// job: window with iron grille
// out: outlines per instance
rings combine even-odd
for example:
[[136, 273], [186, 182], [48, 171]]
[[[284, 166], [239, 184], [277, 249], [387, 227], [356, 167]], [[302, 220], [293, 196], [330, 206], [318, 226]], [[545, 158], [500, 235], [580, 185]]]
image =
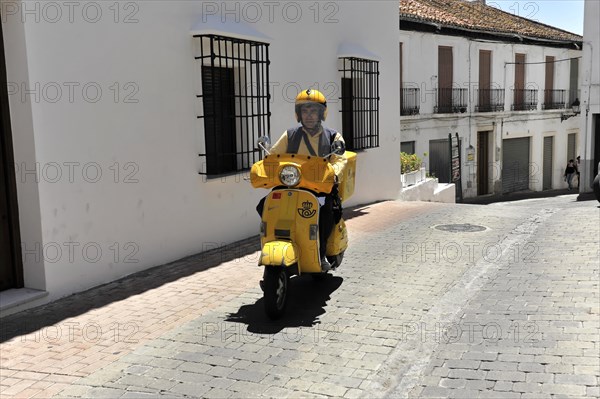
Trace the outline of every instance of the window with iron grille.
[[346, 144], [346, 148], [350, 150], [358, 150], [379, 147], [379, 68], [378, 61], [349, 57], [339, 59], [341, 76], [341, 95], [342, 133]]
[[197, 94], [199, 130], [204, 132], [204, 140], [200, 140], [201, 150], [199, 155], [202, 160], [199, 174], [213, 176], [234, 173], [250, 169], [253, 163], [261, 159], [261, 153], [255, 144], [259, 136], [270, 134], [270, 122], [269, 63], [268, 44], [264, 43], [215, 35], [196, 35], [194, 41], [200, 86]]

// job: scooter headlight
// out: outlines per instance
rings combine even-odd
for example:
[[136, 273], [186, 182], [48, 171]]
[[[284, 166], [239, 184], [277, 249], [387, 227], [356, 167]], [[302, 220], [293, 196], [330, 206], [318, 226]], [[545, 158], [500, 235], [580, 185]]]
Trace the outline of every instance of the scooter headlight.
[[284, 185], [289, 186], [295, 186], [299, 183], [300, 179], [300, 170], [296, 167], [291, 165], [287, 165], [280, 170], [279, 176], [280, 180]]

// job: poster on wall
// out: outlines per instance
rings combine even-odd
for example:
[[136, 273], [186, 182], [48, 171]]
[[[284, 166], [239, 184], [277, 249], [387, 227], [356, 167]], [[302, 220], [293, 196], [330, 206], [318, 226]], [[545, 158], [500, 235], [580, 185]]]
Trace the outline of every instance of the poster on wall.
[[448, 136], [450, 156], [451, 161], [450, 164], [450, 182], [455, 184], [456, 200], [458, 202], [462, 202], [463, 196], [462, 197], [461, 166], [460, 141], [458, 133], [456, 132], [454, 138], [450, 132]]

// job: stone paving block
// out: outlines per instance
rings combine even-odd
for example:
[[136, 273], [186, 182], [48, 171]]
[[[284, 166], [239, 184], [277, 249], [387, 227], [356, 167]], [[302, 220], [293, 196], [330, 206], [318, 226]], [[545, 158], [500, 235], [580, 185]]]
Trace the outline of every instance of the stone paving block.
[[236, 369], [232, 373], [227, 376], [230, 379], [244, 381], [255, 382], [257, 383], [265, 379], [268, 374], [265, 372], [261, 372], [255, 371], [251, 369], [247, 370]]
[[174, 381], [164, 379], [154, 378], [143, 376], [126, 375], [119, 379], [117, 383], [134, 387], [140, 387], [147, 388], [155, 390], [167, 390], [177, 383]]
[[480, 392], [478, 397], [480, 398], [499, 399], [503, 399], [520, 398], [521, 394], [517, 392], [502, 391], [498, 391], [494, 390], [495, 391], [484, 391]]
[[464, 360], [472, 360], [489, 361], [493, 361], [497, 359], [499, 355], [495, 352], [470, 352], [463, 353], [462, 358]]
[[358, 389], [348, 389], [344, 395], [343, 398], [348, 399], [356, 399], [361, 398], [364, 392], [362, 390]]
[[359, 370], [361, 369], [357, 370], [352, 374], [352, 378], [353, 377], [364, 379], [367, 379], [373, 373], [369, 370]]
[[433, 387], [427, 386], [429, 387], [424, 387], [420, 394], [420, 397], [429, 398], [446, 398], [450, 397], [452, 390], [447, 388], [439, 387]]
[[465, 389], [470, 390], [478, 390], [480, 391], [492, 389], [497, 382], [496, 381], [486, 380], [466, 380], [466, 382]]
[[239, 396], [240, 394], [247, 395], [262, 395], [268, 387], [257, 383], [245, 381], [236, 381], [227, 389], [239, 393], [234, 396]]
[[314, 384], [314, 383], [315, 382], [304, 379], [298, 378], [291, 378], [285, 385], [284, 387], [295, 391], [304, 391], [304, 392], [308, 391], [308, 388]]
[[494, 391], [511, 391], [513, 387], [513, 383], [509, 381], [496, 381], [496, 382], [493, 388]]
[[153, 393], [134, 391], [128, 391], [130, 392], [126, 392], [121, 396], [119, 396], [119, 398], [126, 399], [154, 399], [159, 398], [163, 399], [169, 396], [165, 394], [165, 395], [158, 393]]
[[578, 365], [574, 366], [574, 373], [577, 374], [588, 374], [593, 375], [600, 376], [600, 365], [594, 366], [576, 366]]
[[223, 399], [230, 398], [235, 397], [233, 396], [237, 394], [235, 392], [224, 389], [217, 388], [213, 388], [203, 394], [203, 398], [210, 399]]
[[503, 381], [524, 382], [526, 379], [526, 373], [521, 372], [509, 371], [489, 371], [486, 376], [486, 379], [499, 381]]
[[598, 378], [594, 376], [590, 375], [585, 375], [563, 374], [555, 374], [554, 378], [554, 382], [557, 384], [585, 385], [590, 386], [598, 385]]
[[444, 366], [451, 369], [478, 369], [481, 363], [480, 361], [474, 360], [450, 360], [450, 359], [445, 361]]
[[381, 363], [380, 363], [376, 361], [370, 361], [362, 359], [360, 360], [350, 360], [346, 365], [346, 367], [351, 368], [358, 369], [377, 370], [381, 367]]
[[540, 383], [530, 383], [516, 382], [518, 383], [514, 383], [512, 390], [517, 392], [528, 393], [534, 393], [541, 392], [542, 388], [542, 384]]
[[446, 377], [452, 378], [463, 379], [469, 379], [482, 380], [487, 378], [486, 376], [487, 372], [483, 370], [461, 369], [450, 369]]
[[364, 380], [357, 378], [348, 376], [332, 375], [327, 375], [324, 382], [348, 388], [358, 388]]
[[507, 371], [517, 371], [518, 363], [513, 362], [497, 361], [487, 362], [489, 361], [482, 361], [480, 367], [481, 370]]
[[321, 382], [313, 384], [309, 387], [308, 391], [313, 393], [331, 396], [336, 397], [343, 397], [346, 392], [348, 388], [325, 382]]
[[465, 388], [466, 386], [467, 380], [465, 379], [452, 379], [444, 378], [439, 381], [438, 385], [441, 387], [445, 388], [458, 389]]
[[268, 373], [267, 375], [260, 383], [267, 386], [285, 387], [291, 378], [285, 376], [275, 375]]
[[305, 372], [304, 370], [283, 366], [274, 366], [269, 372], [269, 374], [283, 376], [293, 378], [297, 378], [303, 375]]
[[182, 394], [187, 396], [198, 397], [203, 397], [205, 393], [211, 390], [212, 388], [206, 385], [187, 382], [180, 382], [173, 386], [174, 387], [169, 388], [169, 392], [173, 392], [177, 394]]
[[518, 371], [527, 372], [532, 372], [543, 373], [545, 370], [545, 366], [539, 363], [530, 363], [524, 362], [526, 363], [518, 363], [517, 369]]
[[574, 369], [574, 366], [570, 364], [560, 364], [555, 363], [551, 364], [547, 364], [545, 367], [545, 371], [548, 373], [573, 373]]
[[553, 383], [554, 379], [554, 374], [545, 373], [529, 372], [530, 373], [526, 373], [526, 380], [524, 380], [528, 383]]
[[597, 398], [600, 397], [600, 387], [596, 386], [591, 387], [589, 386], [587, 387], [586, 388], [586, 396], [589, 397], [593, 397]]
[[498, 361], [505, 362], [533, 362], [534, 360], [534, 356], [532, 355], [516, 354], [509, 354], [503, 353], [498, 356]]
[[182, 371], [186, 371], [201, 374], [205, 374], [214, 367], [211, 366], [206, 364], [201, 363], [189, 362], [183, 362], [176, 367], [174, 369]]
[[567, 384], [542, 384], [542, 393], [549, 393], [553, 395], [559, 395], [584, 396], [586, 392], [586, 386]]
[[[549, 394], [545, 394], [538, 392], [534, 393], [522, 393], [521, 395], [521, 399], [551, 399], [554, 397], [553, 396]], [[568, 398], [571, 399], [575, 399], [573, 398]]]

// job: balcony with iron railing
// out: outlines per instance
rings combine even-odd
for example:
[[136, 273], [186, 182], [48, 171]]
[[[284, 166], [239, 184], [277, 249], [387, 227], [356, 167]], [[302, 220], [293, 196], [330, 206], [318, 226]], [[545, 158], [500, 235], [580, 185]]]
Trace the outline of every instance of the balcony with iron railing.
[[566, 108], [567, 100], [567, 90], [557, 90], [551, 89], [553, 90], [544, 90], [544, 102], [542, 105], [542, 110], [564, 109]]
[[403, 88], [401, 95], [401, 116], [414, 115], [418, 115], [420, 112], [420, 89], [416, 88]]
[[514, 97], [513, 103], [511, 107], [512, 111], [525, 111], [536, 110], [538, 102], [538, 89], [513, 89]]
[[468, 108], [468, 89], [443, 88], [436, 90], [436, 104], [434, 108], [434, 113], [465, 113]]
[[505, 89], [476, 89], [476, 98], [477, 104], [475, 107], [475, 112], [500, 112], [504, 111], [504, 105]]

